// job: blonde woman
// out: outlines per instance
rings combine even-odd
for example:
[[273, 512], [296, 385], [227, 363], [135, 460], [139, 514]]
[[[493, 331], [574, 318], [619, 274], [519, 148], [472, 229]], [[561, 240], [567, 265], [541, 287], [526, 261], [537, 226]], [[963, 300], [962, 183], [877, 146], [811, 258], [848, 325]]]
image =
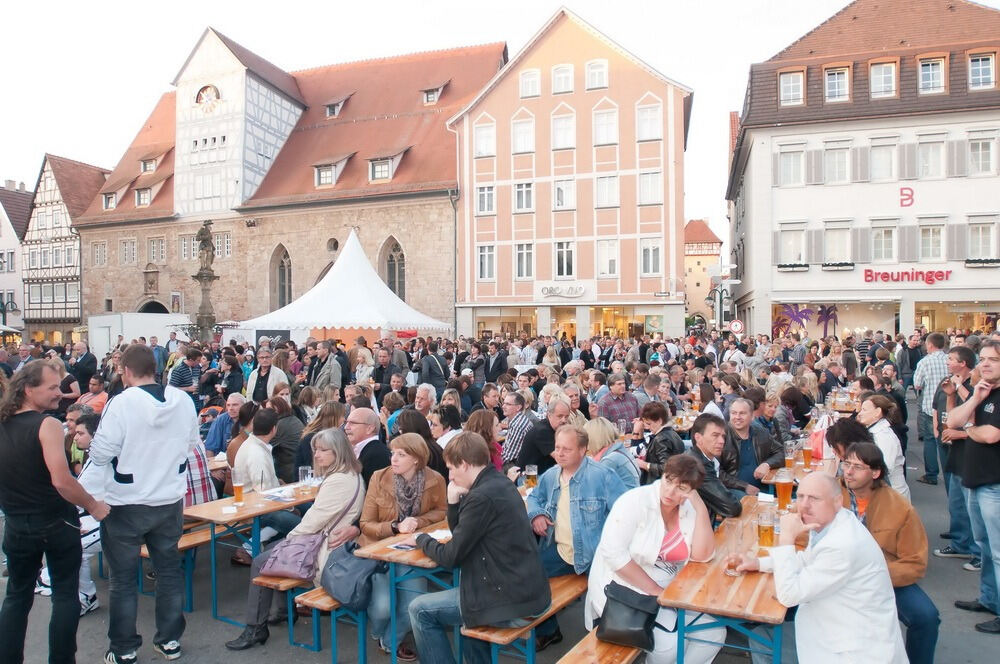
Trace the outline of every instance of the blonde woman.
[[65, 419], [66, 409], [71, 405], [79, 398], [81, 393], [79, 384], [75, 376], [67, 371], [65, 362], [60, 357], [53, 357], [45, 361], [59, 374], [60, 380], [59, 386], [60, 392], [60, 399], [58, 405], [53, 414], [60, 420]]
[[296, 456], [296, 467], [313, 465], [312, 439], [320, 431], [332, 428], [341, 428], [346, 418], [346, 406], [338, 401], [328, 401], [321, 405], [315, 418], [303, 428], [299, 445]]
[[466, 422], [468, 415], [462, 407], [461, 400], [461, 394], [456, 388], [446, 388], [443, 393], [438, 405], [453, 405], [459, 412], [461, 421]]
[[818, 379], [816, 375], [813, 371], [806, 369], [795, 378], [794, 383], [809, 401], [809, 408], [822, 400], [818, 384]]
[[588, 436], [588, 454], [592, 459], [605, 465], [614, 471], [622, 481], [627, 490], [639, 486], [640, 472], [636, 463], [624, 446], [622, 441], [617, 440], [617, 431], [610, 421], [602, 417], [597, 417], [587, 422], [583, 427]]
[[542, 364], [547, 367], [553, 368], [557, 370], [561, 368], [561, 361], [554, 346], [549, 346], [542, 360]]
[[557, 383], [547, 382], [539, 394], [537, 413], [541, 418], [546, 415], [550, 401], [555, 396], [563, 394], [562, 387]]
[[[287, 536], [291, 537], [334, 531], [343, 526], [352, 524], [360, 516], [365, 500], [365, 489], [361, 474], [361, 467], [345, 434], [339, 429], [325, 429], [313, 437], [314, 463], [322, 480], [313, 504], [301, 521]], [[246, 627], [240, 637], [225, 644], [229, 650], [244, 650], [267, 641], [269, 636], [268, 623], [276, 624], [286, 619], [281, 613], [286, 605], [285, 597], [280, 598], [278, 614], [269, 620], [270, 609], [275, 595], [273, 590], [250, 584], [247, 601]], [[327, 546], [320, 546], [317, 559], [315, 585], [319, 586], [324, 565], [331, 549]], [[273, 549], [269, 549], [253, 559], [250, 578], [259, 576]]]

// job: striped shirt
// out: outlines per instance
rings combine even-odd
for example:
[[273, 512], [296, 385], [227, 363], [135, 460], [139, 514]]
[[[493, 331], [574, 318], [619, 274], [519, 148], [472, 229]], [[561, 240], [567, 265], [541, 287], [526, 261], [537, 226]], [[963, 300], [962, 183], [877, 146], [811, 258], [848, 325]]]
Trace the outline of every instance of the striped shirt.
[[928, 416], [932, 415], [934, 394], [943, 380], [950, 375], [947, 366], [947, 357], [943, 351], [939, 350], [924, 357], [918, 362], [913, 375], [913, 383], [914, 387], [921, 390], [921, 411]]
[[187, 473], [187, 489], [184, 500], [185, 507], [216, 500], [216, 491], [208, 467], [208, 462], [202, 445], [198, 444], [190, 452], [188, 456]]
[[507, 428], [506, 438], [503, 444], [501, 455], [504, 462], [512, 462], [517, 459], [521, 449], [525, 435], [530, 430], [533, 425], [533, 421], [524, 410], [512, 418]]

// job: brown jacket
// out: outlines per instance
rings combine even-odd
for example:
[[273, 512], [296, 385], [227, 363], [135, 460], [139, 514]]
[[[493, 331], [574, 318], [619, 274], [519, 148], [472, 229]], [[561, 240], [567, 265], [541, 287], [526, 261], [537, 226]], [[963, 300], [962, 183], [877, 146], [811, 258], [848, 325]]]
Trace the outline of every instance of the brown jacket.
[[[885, 484], [873, 490], [866, 512], [866, 526], [885, 556], [893, 587], [902, 587], [916, 583], [925, 576], [928, 559], [928, 542], [925, 529], [915, 508], [895, 490]], [[850, 497], [846, 488], [843, 492], [843, 506], [850, 509]]]
[[[394, 477], [391, 467], [376, 471], [371, 477], [360, 520], [361, 535], [358, 543], [363, 546], [394, 536], [390, 524], [398, 519], [398, 506], [395, 493]], [[443, 477], [433, 470], [426, 467], [423, 471], [425, 484], [421, 500], [420, 515], [416, 517], [420, 529], [445, 519], [447, 514], [446, 489]]]

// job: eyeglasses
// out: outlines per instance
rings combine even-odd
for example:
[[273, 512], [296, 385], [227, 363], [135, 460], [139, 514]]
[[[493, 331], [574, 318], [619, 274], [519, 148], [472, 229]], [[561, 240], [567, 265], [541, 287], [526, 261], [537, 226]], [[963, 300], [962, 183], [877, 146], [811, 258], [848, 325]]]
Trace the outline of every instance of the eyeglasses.
[[856, 463], [850, 462], [841, 462], [841, 467], [846, 470], [871, 470], [871, 467], [865, 464]]
[[346, 420], [344, 425], [365, 425], [368, 423], [364, 422], [356, 421]]

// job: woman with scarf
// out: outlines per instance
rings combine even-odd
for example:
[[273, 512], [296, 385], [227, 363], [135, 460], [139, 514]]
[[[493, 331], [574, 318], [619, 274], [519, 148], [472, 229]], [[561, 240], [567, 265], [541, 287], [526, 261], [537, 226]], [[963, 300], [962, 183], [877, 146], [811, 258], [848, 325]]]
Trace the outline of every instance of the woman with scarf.
[[[447, 512], [445, 480], [441, 475], [427, 467], [430, 452], [424, 438], [415, 433], [404, 433], [390, 441], [391, 457], [390, 467], [375, 472], [371, 478], [360, 520], [361, 537], [358, 544], [364, 546], [401, 533], [411, 533], [445, 519]], [[393, 636], [390, 632], [390, 587], [387, 573], [377, 573], [372, 578], [372, 595], [368, 610], [369, 627], [372, 637], [378, 639], [383, 650], [387, 652]], [[397, 660], [416, 661], [416, 653], [402, 641], [410, 630], [408, 606], [417, 595], [426, 592], [426, 580], [420, 576], [401, 583], [397, 588], [396, 625]], [[397, 575], [407, 574], [408, 566], [398, 566]]]

